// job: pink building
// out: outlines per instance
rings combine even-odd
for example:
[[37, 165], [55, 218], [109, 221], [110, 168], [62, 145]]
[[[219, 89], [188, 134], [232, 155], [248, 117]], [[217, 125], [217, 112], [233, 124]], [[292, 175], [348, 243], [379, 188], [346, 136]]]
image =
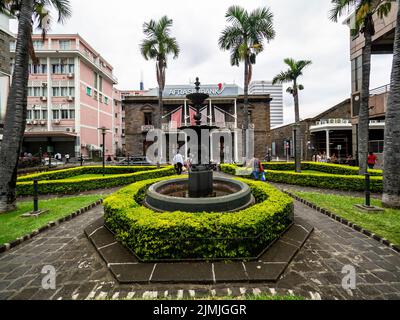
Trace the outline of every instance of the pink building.
[[[43, 42], [40, 35], [34, 35], [34, 45], [39, 62], [38, 66], [30, 63], [30, 74], [28, 86], [28, 105], [27, 124], [23, 147], [23, 152], [29, 152], [33, 154], [49, 151], [53, 153], [69, 154], [73, 156], [83, 155], [91, 157], [101, 154], [102, 144], [102, 136], [100, 128], [105, 126], [108, 130], [105, 141], [106, 155], [115, 155], [122, 146], [122, 138], [121, 93], [113, 88], [117, 81], [113, 74], [113, 67], [79, 35], [48, 35]], [[11, 46], [11, 54], [15, 54], [15, 41]]]

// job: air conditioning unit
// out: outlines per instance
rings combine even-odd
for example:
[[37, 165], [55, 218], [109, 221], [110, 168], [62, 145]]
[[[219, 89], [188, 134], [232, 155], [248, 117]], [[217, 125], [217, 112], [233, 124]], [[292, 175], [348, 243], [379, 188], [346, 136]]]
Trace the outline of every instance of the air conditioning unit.
[[28, 124], [26, 125], [31, 125], [31, 121], [29, 120], [28, 119], [26, 123]]
[[38, 121], [33, 121], [32, 123], [33, 125], [37, 125], [38, 123]]
[[66, 76], [69, 78], [73, 78], [74, 76], [74, 74], [72, 73], [70, 73]]
[[44, 126], [46, 123], [46, 121], [40, 121], [40, 125]]
[[54, 124], [58, 125], [62, 122], [60, 120], [56, 120], [55, 119]]
[[73, 101], [74, 99], [74, 97], [72, 96], [68, 96], [67, 100], [69, 101]]
[[42, 96], [41, 99], [43, 101], [47, 101], [47, 97], [46, 96]]
[[71, 132], [72, 131], [71, 128], [66, 128], [66, 132]]

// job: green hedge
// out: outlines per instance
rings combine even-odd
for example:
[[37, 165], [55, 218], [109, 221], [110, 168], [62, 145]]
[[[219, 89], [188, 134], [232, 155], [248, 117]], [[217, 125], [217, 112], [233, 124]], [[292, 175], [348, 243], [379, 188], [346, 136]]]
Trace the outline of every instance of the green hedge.
[[141, 205], [148, 187], [162, 179], [154, 179], [139, 182], [122, 189], [104, 200], [105, 221], [108, 228], [116, 234], [117, 239], [127, 246], [143, 261], [177, 260], [196, 259], [227, 259], [256, 257], [270, 243], [293, 222], [293, 203], [292, 199], [268, 184], [247, 180], [242, 180], [250, 186], [257, 203], [248, 209], [233, 213], [195, 213], [175, 212], [157, 213]]
[[[343, 165], [326, 163], [310, 162], [302, 162], [301, 165], [302, 170], [308, 170], [319, 171], [325, 173], [343, 175], [359, 175], [359, 167], [354, 167]], [[295, 164], [292, 162], [287, 163], [285, 162], [269, 162], [267, 163], [263, 163], [267, 170], [280, 171], [295, 171]], [[380, 170], [369, 170], [369, 173], [373, 176], [382, 176], [384, 171]]]
[[[345, 175], [321, 173], [298, 173], [285, 171], [271, 170], [266, 166], [266, 177], [267, 181], [288, 184], [305, 186], [348, 191], [364, 191], [365, 187], [365, 179], [363, 176], [355, 175]], [[251, 173], [245, 168], [238, 167], [234, 165], [221, 164], [221, 170], [226, 173], [234, 175], [238, 175], [250, 177]], [[371, 192], [382, 192], [383, 188], [382, 183], [382, 177], [378, 176], [371, 176]]]
[[[81, 166], [83, 167], [78, 167], [60, 170], [27, 175], [17, 179], [18, 182], [31, 181], [35, 178], [39, 180], [54, 180], [65, 179], [85, 174], [103, 174], [103, 170], [102, 166]], [[158, 168], [154, 166], [105, 166], [105, 174], [127, 174], [136, 172], [154, 170]]]
[[[95, 178], [71, 179], [49, 180], [42, 180], [38, 182], [38, 190], [39, 194], [72, 194], [85, 191], [92, 190], [110, 188], [121, 186], [151, 178], [158, 178], [173, 175], [175, 172], [173, 167], [164, 167], [166, 168], [157, 169], [151, 168], [151, 170], [141, 171], [125, 174], [120, 174], [111, 176], [107, 176]], [[32, 181], [17, 182], [17, 196], [26, 196], [33, 195], [33, 185]], [[114, 168], [108, 168], [110, 169], [109, 173], [113, 172], [115, 174]], [[84, 173], [97, 173], [99, 172], [88, 171]], [[98, 167], [92, 167], [92, 170], [96, 171]], [[142, 170], [146, 170], [146, 167], [141, 167]], [[75, 169], [67, 169], [71, 171]], [[78, 174], [85, 174], [81, 172]]]

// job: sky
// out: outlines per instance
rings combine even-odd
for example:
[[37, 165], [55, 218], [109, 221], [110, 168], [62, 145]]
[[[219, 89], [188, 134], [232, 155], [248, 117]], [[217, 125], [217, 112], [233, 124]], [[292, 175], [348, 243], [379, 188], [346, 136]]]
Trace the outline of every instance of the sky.
[[[155, 61], [146, 61], [140, 54], [139, 45], [143, 39], [143, 23], [152, 19], [158, 19], [165, 14], [173, 20], [172, 35], [177, 38], [181, 51], [179, 58], [175, 60], [170, 58], [167, 71], [167, 85], [180, 84], [187, 84], [198, 76], [203, 84], [236, 83], [243, 88], [243, 64], [236, 68], [230, 65], [229, 52], [221, 51], [218, 46], [218, 39], [226, 24], [225, 14], [230, 5], [239, 5], [250, 11], [261, 6], [268, 6], [274, 15], [275, 39], [266, 45], [264, 51], [258, 56], [254, 71], [253, 80], [270, 80], [281, 71], [286, 69], [282, 59], [289, 57], [299, 59], [312, 60], [313, 64], [305, 70], [301, 82], [305, 87], [300, 96], [300, 110], [302, 119], [316, 115], [339, 103], [350, 96], [351, 86], [351, 68], [349, 54], [350, 43], [348, 27], [340, 23], [331, 22], [328, 17], [331, 0], [204, 0], [200, 1], [188, 0], [150, 0], [140, 1], [118, 0], [71, 0], [73, 15], [64, 25], [54, 24], [50, 33], [78, 33], [92, 45], [114, 68], [114, 74], [119, 80], [117, 88], [124, 90], [138, 90], [142, 73], [146, 89], [157, 87]], [[371, 88], [389, 84], [392, 56], [373, 56], [372, 64]], [[287, 92], [284, 87], [284, 110], [285, 124], [294, 121], [293, 98]], [[12, 28], [16, 31], [16, 24], [12, 23]]]

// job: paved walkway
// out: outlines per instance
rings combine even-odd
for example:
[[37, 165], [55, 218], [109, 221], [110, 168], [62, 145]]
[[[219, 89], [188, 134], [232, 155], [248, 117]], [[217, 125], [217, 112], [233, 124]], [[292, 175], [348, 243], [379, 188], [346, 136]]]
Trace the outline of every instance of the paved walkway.
[[[271, 294], [293, 294], [316, 299], [400, 299], [400, 255], [375, 241], [301, 204], [296, 202], [295, 209], [297, 219], [303, 219], [315, 227], [315, 231], [279, 281], [275, 284], [260, 283], [248, 284], [229, 284], [212, 286], [190, 285], [163, 285], [157, 286], [119, 285], [112, 276], [83, 233], [83, 229], [102, 215], [102, 207], [95, 208], [85, 214], [52, 229], [0, 256], [0, 299], [63, 299], [146, 298], [166, 296], [183, 297], [214, 295], [239, 295], [245, 292], [257, 293], [264, 292]], [[341, 272], [344, 265], [353, 265], [357, 272], [357, 290], [344, 290], [341, 286], [343, 276]], [[44, 275], [40, 272], [45, 265], [52, 265], [57, 269], [56, 290], [44, 290], [41, 285]]]

